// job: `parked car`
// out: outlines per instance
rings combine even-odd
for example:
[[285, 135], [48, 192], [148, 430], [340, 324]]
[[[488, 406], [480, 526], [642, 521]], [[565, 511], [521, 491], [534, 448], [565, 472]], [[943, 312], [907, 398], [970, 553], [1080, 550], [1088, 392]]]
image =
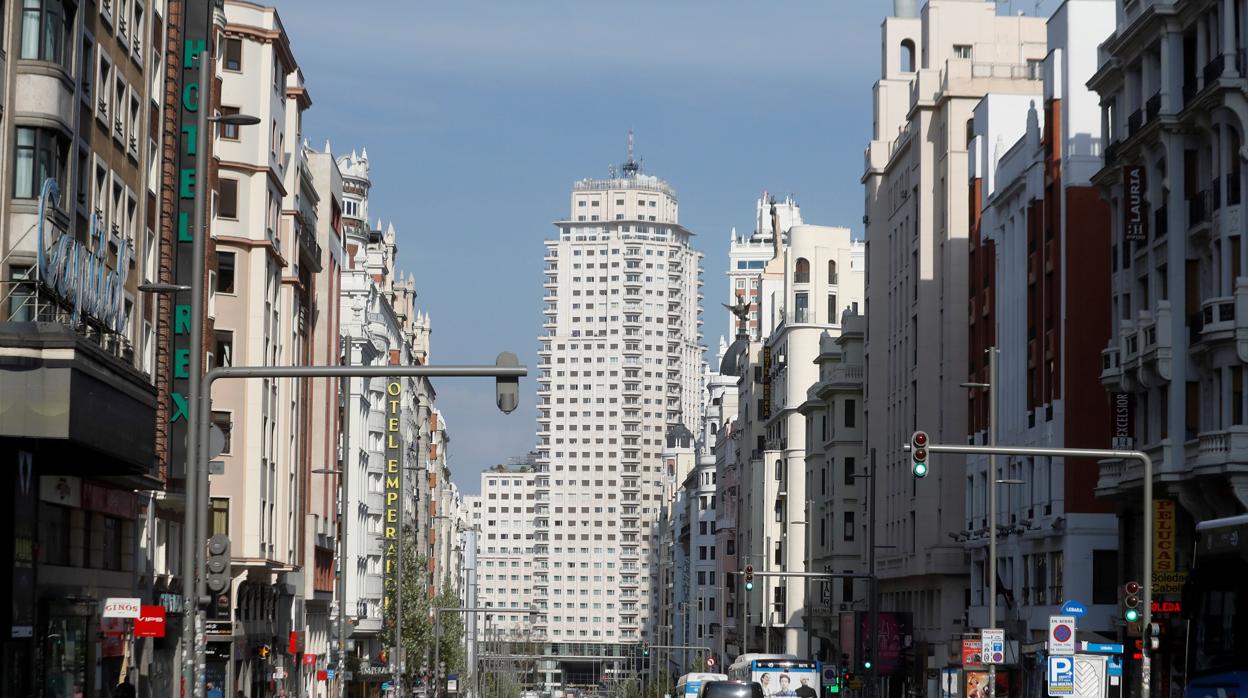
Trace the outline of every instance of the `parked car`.
[[697, 698], [765, 698], [762, 687], [757, 683], [749, 683], [742, 681], [712, 681], [702, 684]]

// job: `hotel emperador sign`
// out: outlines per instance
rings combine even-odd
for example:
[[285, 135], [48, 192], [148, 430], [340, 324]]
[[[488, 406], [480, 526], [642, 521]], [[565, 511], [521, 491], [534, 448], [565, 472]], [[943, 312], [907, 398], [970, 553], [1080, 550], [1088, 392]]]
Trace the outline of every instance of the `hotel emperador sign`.
[[395, 622], [393, 616], [398, 589], [399, 564], [398, 545], [401, 532], [402, 505], [401, 484], [403, 478], [400, 421], [402, 397], [402, 383], [395, 379], [389, 379], [386, 390], [385, 409], [386, 414], [384, 494], [385, 498], [383, 533], [383, 575], [384, 583], [383, 616], [389, 625]]

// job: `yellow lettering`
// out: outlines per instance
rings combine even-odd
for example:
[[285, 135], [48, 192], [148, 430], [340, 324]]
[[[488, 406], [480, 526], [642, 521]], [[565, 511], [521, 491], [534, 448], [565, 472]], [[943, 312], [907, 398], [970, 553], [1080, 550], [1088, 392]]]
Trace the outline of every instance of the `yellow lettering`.
[[390, 491], [386, 493], [386, 502], [388, 506], [392, 504], [397, 501], [399, 496], [397, 492]]
[[[385, 487], [388, 489], [399, 489], [399, 478], [396, 477], [392, 478], [387, 477], [385, 483]], [[396, 463], [397, 461], [392, 461], [389, 463]]]
[[400, 411], [400, 401], [396, 400], [390, 400], [391, 410], [391, 414], [398, 414]]
[[394, 449], [400, 448], [400, 444], [399, 439], [397, 434], [389, 433], [387, 440], [387, 448]]
[[387, 539], [392, 539], [396, 538], [397, 528], [392, 526], [386, 526], [384, 536]]
[[394, 381], [389, 383], [387, 387], [387, 391], [390, 395], [395, 396], [400, 395], [402, 390], [400, 382]]
[[[398, 459], [387, 459], [387, 473], [397, 474], [399, 472]], [[393, 482], [393, 487], [398, 488], [399, 486], [397, 477]], [[390, 480], [387, 478], [387, 487], [391, 487]]]
[[388, 431], [393, 432], [399, 431], [399, 419], [393, 417], [388, 419], [387, 426]]

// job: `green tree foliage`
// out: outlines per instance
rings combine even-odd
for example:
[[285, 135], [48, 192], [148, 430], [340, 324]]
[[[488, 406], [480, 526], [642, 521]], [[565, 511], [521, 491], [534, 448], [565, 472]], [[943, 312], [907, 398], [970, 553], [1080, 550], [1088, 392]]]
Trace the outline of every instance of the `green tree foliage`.
[[[425, 559], [415, 554], [414, 546], [405, 546], [401, 556], [401, 574], [402, 584], [400, 590], [402, 613], [401, 635], [407, 658], [407, 666], [410, 673], [418, 672], [427, 662], [432, 640], [432, 623], [430, 612], [428, 567]], [[394, 636], [396, 628], [394, 607], [387, 611], [386, 626], [386, 644], [392, 653], [397, 646]]]
[[[439, 661], [445, 664], [447, 674], [456, 674], [464, 678], [466, 660], [464, 644], [465, 623], [463, 613], [451, 612], [443, 612], [440, 619]], [[451, 579], [448, 575], [443, 582], [441, 590], [434, 600], [434, 608], [463, 608], [462, 601], [455, 592]]]

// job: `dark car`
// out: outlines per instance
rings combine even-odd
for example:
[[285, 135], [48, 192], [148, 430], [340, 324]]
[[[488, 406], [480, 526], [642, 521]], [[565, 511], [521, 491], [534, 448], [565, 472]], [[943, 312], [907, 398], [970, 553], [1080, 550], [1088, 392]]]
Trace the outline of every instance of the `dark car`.
[[759, 684], [740, 681], [711, 681], [703, 684], [698, 692], [698, 698], [765, 698], [762, 688]]

